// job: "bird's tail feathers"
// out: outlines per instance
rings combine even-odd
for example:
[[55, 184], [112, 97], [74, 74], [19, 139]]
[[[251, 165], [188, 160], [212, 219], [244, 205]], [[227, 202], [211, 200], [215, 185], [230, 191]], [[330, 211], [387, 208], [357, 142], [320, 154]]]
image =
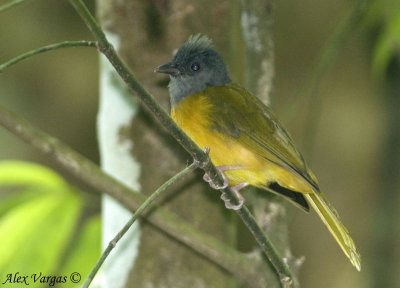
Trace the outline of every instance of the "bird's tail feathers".
[[324, 196], [321, 192], [315, 192], [313, 193], [304, 194], [309, 203], [317, 213], [327, 227], [338, 243], [347, 257], [349, 258], [351, 262], [356, 268], [359, 272], [361, 269], [360, 256], [357, 251], [354, 242], [345, 226], [342, 224], [336, 211], [333, 207]]

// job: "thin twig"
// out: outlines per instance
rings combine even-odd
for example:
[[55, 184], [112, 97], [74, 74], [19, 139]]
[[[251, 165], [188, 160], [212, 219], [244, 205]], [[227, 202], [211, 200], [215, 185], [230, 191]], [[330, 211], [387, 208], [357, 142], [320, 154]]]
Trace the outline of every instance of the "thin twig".
[[118, 242], [125, 234], [130, 228], [136, 220], [144, 211], [148, 207], [160, 196], [162, 192], [166, 190], [168, 187], [187, 174], [196, 168], [197, 168], [198, 164], [197, 162], [193, 162], [192, 164], [181, 171], [168, 180], [162, 185], [152, 194], [150, 195], [136, 211], [131, 218], [125, 225], [110, 242], [93, 269], [82, 287], [87, 288], [93, 280], [98, 271], [99, 270], [110, 253], [114, 248]]
[[[208, 155], [195, 144], [175, 123], [165, 110], [159, 105], [151, 94], [144, 89], [118, 55], [113, 47], [108, 41], [104, 33], [84, 3], [80, 0], [69, 0], [72, 4], [86, 24], [98, 42], [98, 47], [101, 53], [105, 55], [120, 76], [131, 90], [136, 93], [138, 97], [182, 147], [186, 149], [193, 158], [200, 163], [199, 167], [209, 174], [211, 179], [219, 185], [223, 185], [223, 180], [220, 174], [209, 160]], [[251, 231], [257, 242], [265, 255], [270, 261], [277, 273], [283, 286], [288, 282], [287, 279], [292, 279], [290, 271], [287, 265], [279, 255], [274, 247], [266, 237], [245, 205], [243, 205], [237, 212], [245, 224]], [[239, 203], [236, 196], [229, 187], [223, 190], [228, 196], [232, 203]]]
[[8, 61], [0, 65], [0, 73], [1, 73], [6, 69], [22, 61], [35, 55], [49, 51], [58, 49], [62, 48], [79, 47], [96, 47], [97, 43], [96, 42], [88, 41], [67, 41], [59, 43], [58, 43], [38, 48], [30, 51], [11, 59]]
[[27, 0], [13, 0], [8, 3], [1, 6], [0, 7], [0, 13], [5, 11], [13, 7], [23, 3], [23, 2]]

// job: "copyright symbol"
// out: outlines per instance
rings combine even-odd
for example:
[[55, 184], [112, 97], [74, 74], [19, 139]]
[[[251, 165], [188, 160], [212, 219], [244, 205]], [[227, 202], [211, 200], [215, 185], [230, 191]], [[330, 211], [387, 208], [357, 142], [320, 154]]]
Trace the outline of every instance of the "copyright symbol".
[[71, 282], [76, 283], [80, 282], [81, 278], [81, 277], [80, 273], [76, 272], [72, 272], [74, 273], [71, 273], [70, 278]]

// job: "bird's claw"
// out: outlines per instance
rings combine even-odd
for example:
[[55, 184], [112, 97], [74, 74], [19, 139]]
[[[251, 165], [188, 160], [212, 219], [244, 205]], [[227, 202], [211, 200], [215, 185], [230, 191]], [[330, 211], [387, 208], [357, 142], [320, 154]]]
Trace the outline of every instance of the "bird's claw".
[[[216, 168], [220, 173], [223, 180], [223, 184], [221, 185], [216, 184], [208, 173], [203, 174], [203, 180], [207, 182], [213, 189], [219, 190], [223, 190], [229, 186], [229, 181], [225, 173], [225, 171], [235, 170], [244, 168], [241, 166], [232, 166], [227, 165], [223, 166], [217, 166]], [[248, 183], [244, 182], [231, 187], [232, 192], [234, 192], [238, 200], [238, 204], [232, 204], [231, 201], [224, 191], [221, 195], [221, 199], [225, 202], [225, 208], [233, 210], [239, 210], [243, 206], [244, 202], [244, 197], [239, 193], [239, 189], [240, 190], [248, 185]], [[209, 154], [210, 148], [205, 146], [204, 151], [207, 154]]]
[[244, 182], [242, 183], [241, 183], [232, 187], [231, 188], [232, 192], [234, 192], [238, 199], [238, 204], [232, 204], [230, 199], [225, 192], [222, 193], [220, 198], [225, 202], [225, 206], [227, 209], [234, 210], [239, 210], [243, 205], [245, 201], [243, 196], [239, 193], [240, 190], [245, 187], [248, 186], [248, 183]]
[[205, 173], [202, 179], [208, 183], [209, 183], [210, 187], [217, 190], [225, 189], [229, 184], [229, 182], [225, 174], [223, 173], [221, 173], [221, 175], [223, 179], [223, 184], [221, 185], [216, 184], [211, 178], [209, 174], [207, 173]]
[[[204, 174], [203, 179], [205, 181], [210, 185], [213, 189], [220, 190], [227, 188], [229, 185], [229, 181], [225, 173], [225, 171], [235, 170], [238, 169], [242, 169], [242, 167], [240, 166], [217, 166], [216, 169], [220, 172], [221, 176], [223, 179], [223, 184], [221, 185], [219, 185], [213, 182], [209, 174], [207, 173]], [[207, 146], [206, 149], [208, 148]]]

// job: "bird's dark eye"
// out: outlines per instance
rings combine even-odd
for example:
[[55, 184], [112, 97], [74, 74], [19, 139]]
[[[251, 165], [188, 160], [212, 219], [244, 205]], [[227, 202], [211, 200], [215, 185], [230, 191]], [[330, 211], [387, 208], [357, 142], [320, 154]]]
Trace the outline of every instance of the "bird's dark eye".
[[191, 70], [196, 72], [200, 70], [200, 64], [197, 62], [193, 63], [191, 66]]

